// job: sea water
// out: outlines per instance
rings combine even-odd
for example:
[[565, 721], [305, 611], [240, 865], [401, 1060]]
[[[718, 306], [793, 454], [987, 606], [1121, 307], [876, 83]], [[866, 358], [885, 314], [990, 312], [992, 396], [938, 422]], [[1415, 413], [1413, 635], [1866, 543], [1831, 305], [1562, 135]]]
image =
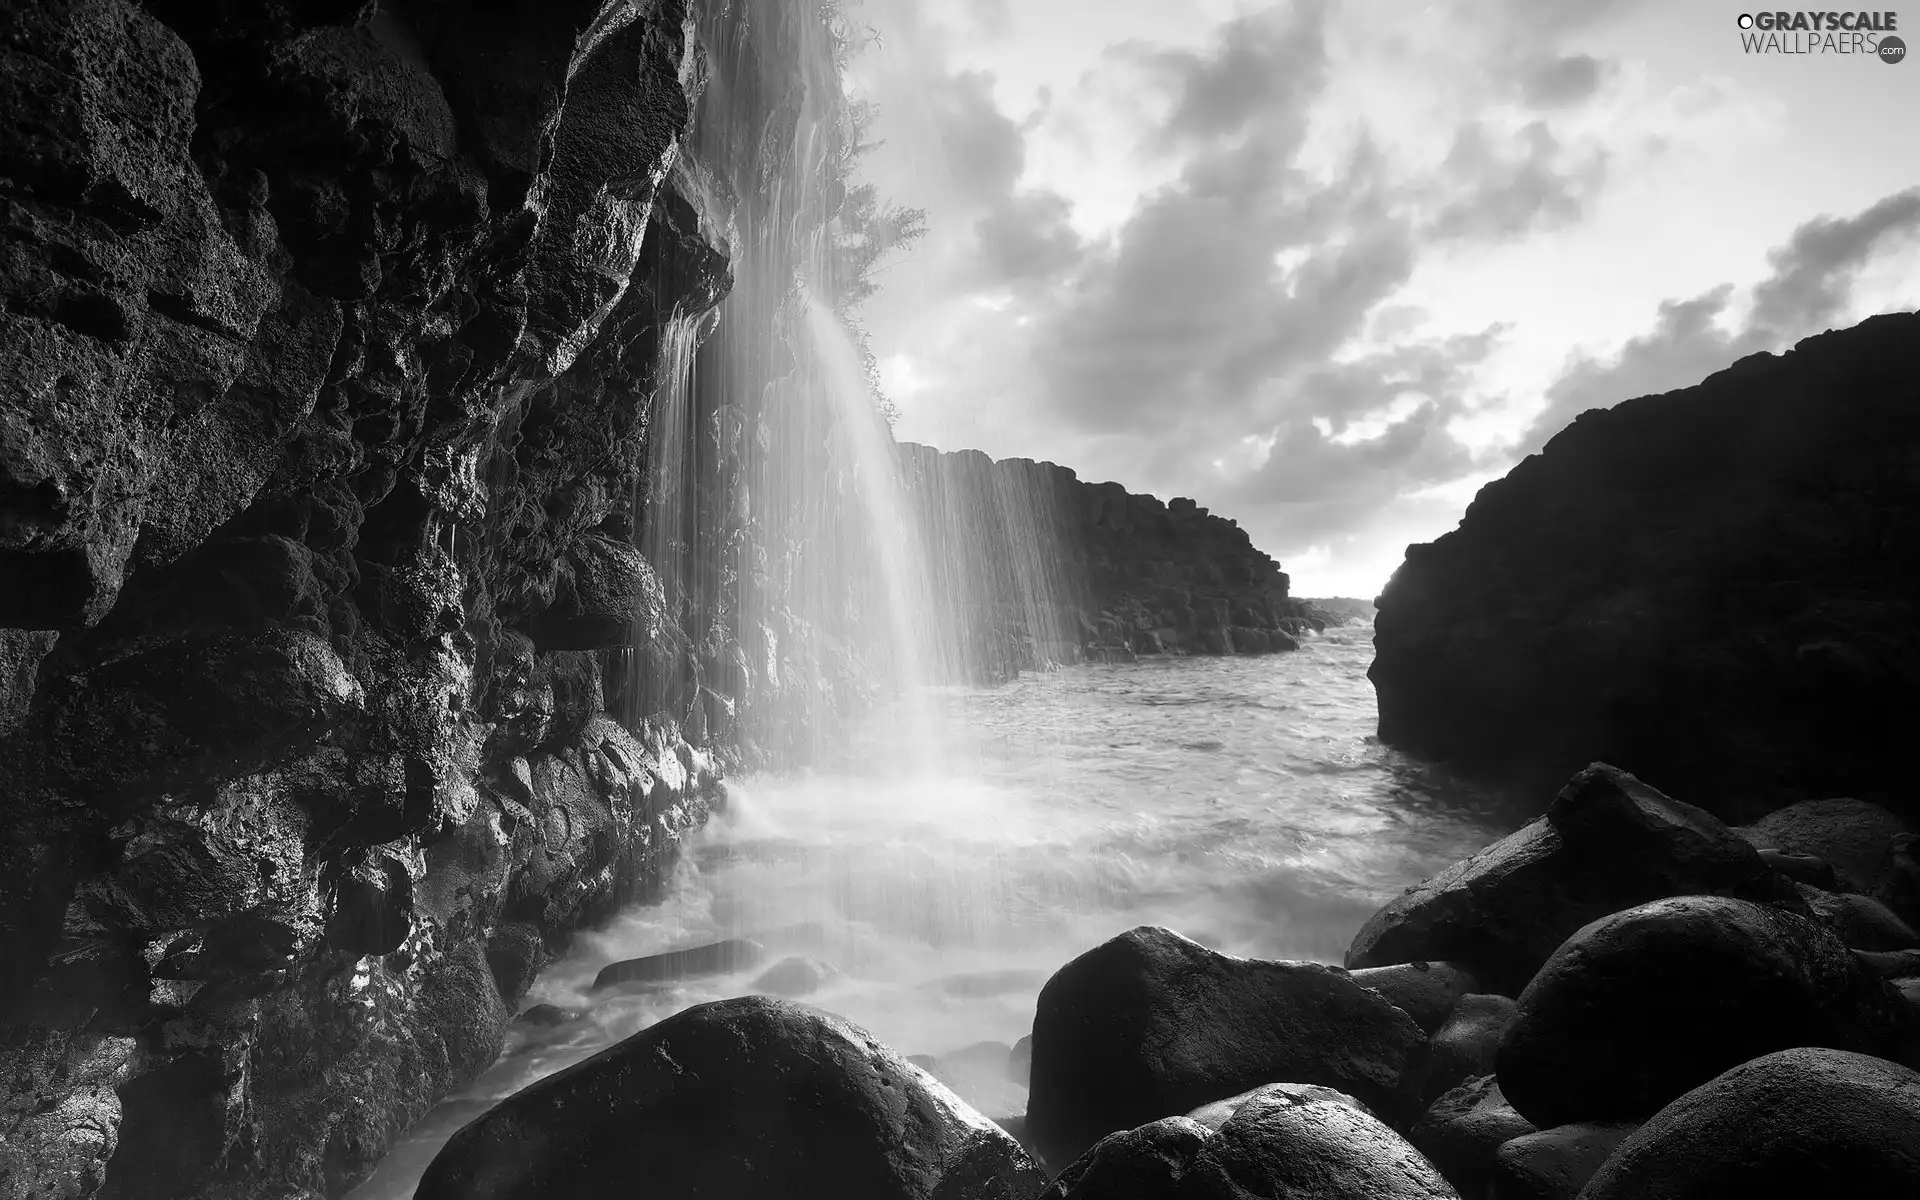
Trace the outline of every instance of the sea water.
[[[1187, 658], [1069, 667], [982, 689], [941, 689], [931, 697], [944, 743], [916, 756], [911, 740], [926, 733], [925, 706], [889, 708], [813, 772], [732, 780], [726, 812], [690, 841], [663, 899], [580, 936], [569, 954], [544, 972], [523, 1005], [551, 1004], [582, 1015], [555, 1028], [516, 1025], [498, 1065], [415, 1127], [356, 1198], [406, 1198], [427, 1161], [453, 1131], [498, 1099], [691, 1005], [754, 992], [763, 973], [786, 956], [803, 956], [825, 981], [800, 999], [852, 1019], [904, 1054], [941, 1054], [985, 1039], [1012, 1042], [1029, 1031], [1038, 992], [1054, 969], [1109, 937], [1140, 924], [1165, 925], [1225, 953], [1337, 963], [1364, 919], [1400, 890], [1511, 830], [1521, 819], [1492, 797], [1381, 745], [1374, 737], [1370, 626], [1355, 624], [1305, 639], [1300, 651], [1256, 658]], [[607, 963], [729, 938], [753, 938], [765, 955], [737, 972], [610, 995], [591, 987]]]

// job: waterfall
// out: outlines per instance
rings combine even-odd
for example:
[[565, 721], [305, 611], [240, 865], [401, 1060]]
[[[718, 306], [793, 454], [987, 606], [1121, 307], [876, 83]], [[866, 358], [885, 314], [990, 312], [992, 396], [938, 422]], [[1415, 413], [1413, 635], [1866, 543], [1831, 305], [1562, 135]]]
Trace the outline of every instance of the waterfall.
[[849, 264], [849, 181], [858, 130], [840, 80], [847, 38], [833, 9], [774, 0], [712, 0], [696, 17], [711, 72], [674, 180], [728, 228], [735, 283], [710, 327], [677, 317], [669, 323], [656, 379], [645, 479], [635, 490], [633, 524], [666, 594], [668, 647], [635, 638], [624, 714], [632, 724], [661, 713], [720, 742], [737, 739], [743, 766], [804, 764], [841, 754], [846, 722], [885, 703], [899, 716], [900, 755], [924, 766], [945, 758], [935, 687], [1070, 659], [1079, 642], [1063, 613], [1065, 551], [1048, 545], [1054, 496], [1046, 486], [1021, 487], [1010, 472], [981, 473], [960, 487], [893, 440], [851, 318], [861, 282]]

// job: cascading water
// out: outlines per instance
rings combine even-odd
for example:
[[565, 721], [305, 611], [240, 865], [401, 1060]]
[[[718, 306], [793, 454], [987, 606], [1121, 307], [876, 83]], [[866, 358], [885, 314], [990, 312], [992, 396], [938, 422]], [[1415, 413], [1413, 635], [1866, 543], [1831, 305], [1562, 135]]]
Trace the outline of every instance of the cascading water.
[[[858, 339], [848, 328], [848, 174], [854, 134], [838, 71], [845, 44], [827, 12], [787, 0], [714, 0], [698, 11], [711, 74], [675, 185], [727, 234], [735, 282], [714, 323], [676, 315], [665, 321], [649, 434], [632, 521], [672, 619], [641, 631], [618, 703], [629, 726], [666, 719], [735, 756], [727, 811], [693, 840], [664, 897], [581, 937], [526, 998], [551, 1020], [515, 1024], [506, 1053], [484, 1078], [421, 1122], [356, 1197], [401, 1200], [444, 1139], [489, 1103], [693, 1003], [761, 990], [790, 995], [850, 1017], [906, 1053], [942, 1053], [984, 1038], [1011, 1042], [1027, 1031], [1040, 983], [1066, 959], [1134, 923], [1166, 923], [1230, 952], [1330, 959], [1383, 895], [1483, 843], [1499, 823], [1436, 798], [1440, 786], [1374, 742], [1366, 628], [1340, 632], [1276, 659], [1176, 660], [1135, 667], [1079, 666], [1087, 563], [1064, 531], [1059, 472], [896, 444], [878, 408]], [[607, 963], [725, 939], [749, 940], [719, 973], [624, 990], [593, 986]]]

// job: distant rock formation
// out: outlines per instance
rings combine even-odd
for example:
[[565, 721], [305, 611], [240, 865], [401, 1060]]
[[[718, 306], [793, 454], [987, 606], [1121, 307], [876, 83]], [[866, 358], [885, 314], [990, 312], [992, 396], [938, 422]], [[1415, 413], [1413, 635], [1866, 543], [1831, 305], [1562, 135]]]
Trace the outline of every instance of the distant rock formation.
[[1345, 597], [1311, 598], [1304, 601], [1331, 617], [1338, 617], [1343, 623], [1357, 621], [1371, 621], [1375, 616], [1377, 610], [1373, 600]]
[[1297, 649], [1300, 635], [1326, 627], [1329, 616], [1288, 594], [1289, 578], [1234, 521], [1211, 514], [1189, 498], [1161, 499], [1129, 492], [1118, 483], [1086, 483], [1067, 467], [1015, 457], [997, 461], [978, 451], [944, 452], [916, 443], [901, 443], [908, 486], [916, 500], [935, 563], [974, 563], [969, 575], [956, 570], [942, 580], [970, 665], [991, 675], [1052, 662], [1129, 660], [1142, 655], [1250, 655]]
[[1785, 355], [1753, 354], [1694, 387], [1585, 413], [1502, 479], [1483, 488], [1455, 532], [1413, 547], [1379, 599], [1374, 667], [1382, 739], [1397, 747], [1538, 787], [1596, 759], [1612, 762], [1722, 815], [1741, 820], [1797, 799], [1849, 794], [1913, 814], [1917, 806], [1907, 745], [1920, 717], [1920, 313], [1893, 314], [1805, 340]]

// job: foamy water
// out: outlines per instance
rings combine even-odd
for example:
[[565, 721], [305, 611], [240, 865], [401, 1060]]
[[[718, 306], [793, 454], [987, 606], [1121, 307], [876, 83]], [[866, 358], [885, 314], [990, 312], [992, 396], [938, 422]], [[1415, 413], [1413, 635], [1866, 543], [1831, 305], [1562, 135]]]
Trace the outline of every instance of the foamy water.
[[[583, 1010], [584, 1018], [554, 1030], [517, 1029], [498, 1066], [415, 1128], [357, 1199], [400, 1200], [445, 1138], [491, 1102], [692, 1004], [754, 992], [761, 972], [791, 953], [828, 965], [835, 977], [801, 999], [853, 1019], [905, 1054], [940, 1054], [984, 1039], [1012, 1042], [1029, 1030], [1038, 989], [1059, 965], [1114, 934], [1141, 923], [1164, 924], [1231, 954], [1337, 962], [1364, 918], [1397, 891], [1517, 825], [1485, 797], [1376, 743], [1374, 694], [1365, 677], [1373, 630], [1359, 625], [1307, 640], [1300, 652], [1253, 659], [1185, 659], [1067, 669], [937, 698], [950, 735], [938, 749], [909, 740], [924, 721], [868, 728], [835, 765], [800, 776], [735, 780], [727, 813], [694, 840], [664, 899], [579, 938], [573, 952], [543, 975], [525, 1002]], [[738, 973], [611, 997], [590, 990], [599, 968], [614, 961], [746, 935], [766, 946], [765, 959]]]

